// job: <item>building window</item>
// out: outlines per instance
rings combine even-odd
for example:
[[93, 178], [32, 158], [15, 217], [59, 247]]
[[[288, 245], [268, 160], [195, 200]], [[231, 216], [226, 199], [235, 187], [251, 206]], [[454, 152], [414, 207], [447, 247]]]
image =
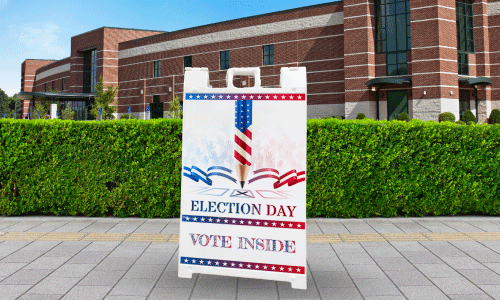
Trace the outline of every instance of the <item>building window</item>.
[[456, 0], [456, 14], [457, 36], [458, 64], [458, 69], [459, 75], [469, 75], [468, 64], [468, 53], [474, 53], [473, 11], [472, 6], [472, 0]]
[[155, 77], [160, 77], [161, 75], [160, 69], [161, 65], [160, 63], [161, 61], [157, 60], [159, 61], [154, 61], [154, 77], [157, 78]]
[[44, 83], [44, 92], [48, 91], [47, 90], [47, 85], [48, 84]]
[[96, 78], [97, 66], [96, 50], [94, 49], [92, 50], [86, 51], [82, 53], [83, 55], [83, 93], [95, 93]]
[[407, 67], [406, 52], [411, 50], [410, 6], [410, 0], [378, 0], [375, 2], [376, 6], [376, 49], [377, 53], [387, 53], [387, 75], [403, 75], [407, 74]]
[[184, 68], [191, 67], [192, 67], [192, 56], [184, 56]]
[[52, 89], [51, 87], [52, 91], [55, 91], [55, 81], [52, 81]]
[[263, 65], [273, 65], [274, 63], [274, 45], [264, 45], [263, 48]]
[[407, 52], [405, 51], [406, 52], [402, 52], [388, 53], [386, 56], [386, 63], [387, 73], [386, 73], [388, 76], [405, 75], [407, 74]]
[[229, 69], [229, 50], [224, 50], [226, 51], [220, 51], [220, 70], [225, 70]]
[[458, 54], [458, 74], [461, 75], [467, 75], [469, 74], [468, 61], [468, 53], [459, 51]]
[[65, 89], [65, 78], [62, 78], [62, 85], [61, 86], [63, 92]]

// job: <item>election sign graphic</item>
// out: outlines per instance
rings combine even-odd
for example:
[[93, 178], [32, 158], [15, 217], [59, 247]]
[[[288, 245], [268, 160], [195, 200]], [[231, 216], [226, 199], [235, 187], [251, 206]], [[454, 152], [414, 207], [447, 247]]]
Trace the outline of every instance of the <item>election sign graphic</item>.
[[[199, 273], [265, 279], [291, 282], [293, 288], [306, 289], [306, 152], [307, 90], [306, 71], [304, 67], [281, 68], [279, 87], [261, 87], [260, 68], [231, 68], [226, 74], [227, 88], [212, 88], [209, 84], [209, 72], [207, 68], [186, 68], [184, 84], [183, 113], [183, 135], [179, 264], [179, 277], [191, 278], [193, 273]], [[253, 87], [237, 88], [233, 86], [233, 76], [252, 76], [255, 83]]]

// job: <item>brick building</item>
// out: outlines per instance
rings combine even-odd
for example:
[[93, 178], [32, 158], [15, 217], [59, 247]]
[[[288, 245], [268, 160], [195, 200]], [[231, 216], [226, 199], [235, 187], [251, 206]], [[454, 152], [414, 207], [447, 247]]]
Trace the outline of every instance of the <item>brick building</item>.
[[[437, 120], [439, 113], [449, 111], [458, 117], [466, 108], [478, 113], [479, 120], [484, 122], [493, 108], [500, 108], [500, 62], [500, 43], [495, 41], [500, 29], [500, 2], [467, 0], [345, 0], [228, 21], [171, 32], [109, 28], [104, 27], [73, 37], [71, 43], [71, 57], [57, 61], [26, 60], [22, 66], [22, 94], [24, 98], [24, 115], [33, 104], [30, 96], [47, 97], [59, 101], [71, 101], [71, 106], [84, 110], [93, 101], [95, 80], [102, 75], [105, 84], [119, 85], [118, 102], [118, 116], [127, 112], [129, 107], [137, 117], [143, 118], [146, 105], [152, 105], [152, 117], [163, 117], [170, 101], [177, 95], [182, 100], [184, 67], [207, 67], [210, 72], [210, 84], [215, 87], [224, 87], [227, 67], [261, 67], [262, 86], [275, 86], [279, 84], [280, 67], [303, 66], [307, 68], [308, 92], [308, 117], [343, 116], [352, 120], [360, 112], [373, 119], [393, 119], [401, 112], [406, 112], [413, 118], [424, 120]], [[237, 86], [252, 85], [252, 78], [239, 77], [234, 80]], [[49, 93], [51, 89], [62, 90], [59, 94]]]

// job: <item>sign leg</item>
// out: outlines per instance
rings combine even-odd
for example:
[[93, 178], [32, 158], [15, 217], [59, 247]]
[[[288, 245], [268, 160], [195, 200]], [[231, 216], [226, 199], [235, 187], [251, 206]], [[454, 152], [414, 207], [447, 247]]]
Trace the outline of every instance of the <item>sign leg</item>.
[[291, 278], [291, 287], [294, 289], [301, 289], [306, 290], [307, 288], [307, 276], [302, 276], [293, 278]]
[[184, 265], [180, 264], [179, 263], [178, 270], [178, 276], [181, 278], [192, 278], [193, 272], [192, 268], [189, 266]]

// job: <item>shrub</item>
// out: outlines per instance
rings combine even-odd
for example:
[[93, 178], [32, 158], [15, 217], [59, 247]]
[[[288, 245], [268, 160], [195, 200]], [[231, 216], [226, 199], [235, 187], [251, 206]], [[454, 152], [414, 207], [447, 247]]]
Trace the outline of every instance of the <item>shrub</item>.
[[404, 112], [403, 112], [399, 114], [397, 118], [397, 120], [409, 122], [410, 120], [410, 118], [408, 114]]
[[364, 113], [359, 113], [356, 117], [356, 119], [365, 119], [366, 117]]
[[[417, 120], [407, 122], [336, 120], [308, 120], [307, 161], [307, 217], [342, 217], [451, 215], [466, 214], [500, 215], [500, 172], [496, 172], [500, 155], [500, 126], [478, 125], [468, 127], [447, 123], [425, 122]], [[180, 202], [182, 119], [133, 120], [120, 120], [97, 122], [50, 120], [22, 120], [0, 119], [0, 215], [40, 215], [131, 216], [164, 218], [180, 216]]]
[[129, 116], [128, 112], [127, 114], [122, 114], [120, 117], [120, 119], [136, 119], [135, 115], [131, 114]]
[[463, 121], [459, 120], [454, 123], [461, 125], [465, 125], [467, 124]]
[[472, 121], [469, 121], [465, 124], [470, 125], [476, 124]]
[[470, 122], [476, 123], [476, 117], [474, 115], [471, 111], [472, 110], [465, 110], [462, 116], [461, 120], [468, 124]]
[[455, 122], [455, 115], [453, 113], [449, 112], [444, 112], [440, 114], [439, 115], [439, 119], [438, 117], [439, 122], [445, 122], [447, 121], [451, 122]]
[[68, 104], [64, 110], [62, 110], [60, 118], [63, 120], [74, 120], [75, 116], [75, 112]]
[[490, 115], [488, 122], [490, 124], [500, 124], [500, 110], [496, 109], [493, 109]]

